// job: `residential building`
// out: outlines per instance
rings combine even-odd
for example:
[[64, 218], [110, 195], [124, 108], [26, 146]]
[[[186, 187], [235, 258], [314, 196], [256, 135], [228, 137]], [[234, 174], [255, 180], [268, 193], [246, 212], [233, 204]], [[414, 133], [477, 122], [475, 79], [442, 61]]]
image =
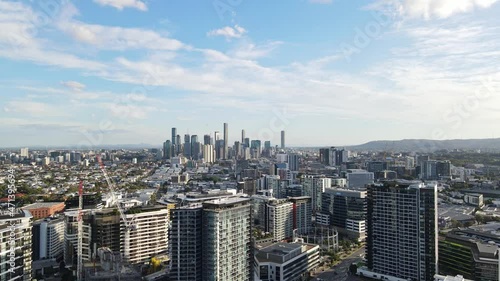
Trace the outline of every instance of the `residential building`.
[[39, 220], [33, 223], [32, 232], [33, 251], [32, 256], [33, 262], [42, 259], [54, 259], [58, 260], [63, 257], [64, 243], [64, 236], [65, 224], [63, 216], [55, 218], [55, 217]]
[[423, 281], [432, 281], [437, 271], [438, 252], [437, 239], [438, 232], [437, 207], [437, 186], [418, 183], [401, 181], [395, 183], [375, 184], [368, 187], [367, 198], [367, 238], [366, 249], [367, 267], [376, 274], [403, 279]]
[[346, 176], [347, 180], [347, 186], [349, 189], [356, 188], [362, 188], [366, 187], [366, 186], [374, 183], [374, 173], [366, 171], [367, 170], [357, 169], [348, 169], [347, 172]]
[[301, 184], [303, 185], [304, 195], [306, 196], [310, 196], [312, 200], [312, 207], [314, 213], [321, 210], [321, 198], [322, 194], [325, 190], [327, 188], [331, 187], [331, 179], [326, 177], [323, 175], [302, 175], [301, 180]]
[[20, 280], [25, 281], [32, 281], [32, 222], [33, 218], [29, 210], [15, 209], [0, 209], [0, 281]]
[[202, 250], [203, 251], [202, 264], [203, 280], [212, 281], [246, 281], [250, 280], [252, 270], [251, 251], [251, 207], [250, 200], [246, 198], [225, 198], [208, 201], [203, 203], [203, 208], [202, 221], [203, 225], [202, 234], [203, 239]]
[[293, 203], [293, 229], [297, 231], [298, 234], [307, 234], [311, 231], [312, 227], [312, 202], [311, 197], [307, 196], [301, 196], [299, 197], [291, 197], [287, 198]]
[[281, 199], [275, 200], [268, 201], [266, 208], [267, 208], [267, 221], [266, 232], [272, 233], [274, 241], [281, 241], [293, 238], [293, 208], [294, 204], [286, 199]]

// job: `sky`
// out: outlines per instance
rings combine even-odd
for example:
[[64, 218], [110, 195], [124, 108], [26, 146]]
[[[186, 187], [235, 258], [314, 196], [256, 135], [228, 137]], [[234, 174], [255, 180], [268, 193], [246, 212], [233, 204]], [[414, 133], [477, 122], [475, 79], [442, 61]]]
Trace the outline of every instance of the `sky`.
[[287, 146], [355, 145], [373, 140], [500, 138], [500, 5], [499, 0], [310, 0], [284, 1], [248, 0], [92, 0], [0, 1], [0, 147], [43, 146], [95, 146], [115, 144], [148, 144], [158, 146], [171, 137], [171, 128], [176, 127], [179, 135], [196, 134], [202, 139], [203, 135], [223, 130], [223, 123], [228, 122], [230, 143], [241, 139], [241, 130], [245, 129], [247, 137], [280, 144], [280, 130], [285, 130]]

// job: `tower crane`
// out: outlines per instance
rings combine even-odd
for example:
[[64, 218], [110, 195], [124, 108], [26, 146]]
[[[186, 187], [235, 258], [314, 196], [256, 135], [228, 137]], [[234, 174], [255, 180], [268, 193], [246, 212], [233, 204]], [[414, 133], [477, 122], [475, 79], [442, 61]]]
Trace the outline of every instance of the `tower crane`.
[[79, 188], [79, 205], [77, 221], [78, 225], [78, 231], [77, 252], [77, 281], [82, 281], [83, 279], [83, 224], [83, 190], [83, 181], [80, 181]]

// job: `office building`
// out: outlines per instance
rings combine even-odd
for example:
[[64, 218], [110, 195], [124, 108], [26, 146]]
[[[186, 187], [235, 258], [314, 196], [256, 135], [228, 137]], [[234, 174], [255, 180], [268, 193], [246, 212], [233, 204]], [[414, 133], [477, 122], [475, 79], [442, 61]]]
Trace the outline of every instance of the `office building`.
[[234, 281], [246, 281], [250, 280], [252, 270], [251, 235], [251, 205], [249, 199], [241, 198], [228, 198], [208, 201], [203, 203], [203, 211], [202, 220], [203, 226], [202, 235], [203, 239], [202, 248], [203, 253], [202, 260], [202, 264], [203, 280]]
[[[364, 240], [366, 236], [366, 221], [367, 203], [366, 198], [367, 192], [354, 190], [326, 188], [322, 196], [322, 205], [321, 214], [327, 217], [323, 216], [322, 224], [327, 225], [331, 225], [337, 228], [340, 233], [348, 236], [353, 239], [360, 241]], [[317, 215], [317, 223], [318, 221], [318, 217], [322, 217]]]
[[241, 143], [244, 144], [245, 140], [245, 130], [242, 130], [241, 135]]
[[172, 156], [172, 145], [170, 140], [166, 140], [163, 144], [163, 158], [166, 159], [170, 159]]
[[346, 176], [347, 180], [347, 186], [349, 189], [356, 188], [363, 188], [368, 185], [370, 185], [374, 183], [374, 173], [366, 171], [367, 170], [357, 169], [348, 169], [347, 172]]
[[14, 209], [11, 215], [12, 208], [7, 210], [3, 209], [0, 215], [0, 281], [20, 280], [25, 281], [32, 281], [32, 222], [33, 218], [28, 210]]
[[191, 139], [189, 134], [185, 134], [184, 137], [183, 155], [188, 158], [192, 157], [191, 156]]
[[348, 151], [344, 149], [338, 149], [334, 147], [329, 147], [331, 148], [323, 148], [319, 150], [320, 158], [320, 163], [321, 163], [328, 166], [339, 166], [343, 163], [346, 163], [348, 160]]
[[63, 211], [65, 207], [65, 203], [63, 202], [39, 202], [31, 204], [22, 207], [22, 209], [27, 210], [29, 210], [35, 220], [37, 219], [46, 218], [55, 215], [55, 214]]
[[285, 149], [285, 132], [283, 129], [281, 132], [281, 149]]
[[312, 223], [312, 208], [311, 197], [307, 196], [301, 196], [299, 197], [291, 197], [287, 198], [293, 203], [293, 229], [296, 230], [298, 234], [307, 234], [311, 231]]
[[468, 279], [486, 281], [494, 281], [499, 280], [499, 252], [500, 248], [493, 242], [488, 243], [484, 242], [479, 239], [470, 237], [462, 234], [460, 230], [454, 230], [439, 238], [439, 274], [446, 275], [460, 275]]
[[171, 139], [172, 145], [178, 145], [181, 143], [177, 143], [177, 130], [176, 128], [172, 128], [171, 131]]
[[250, 146], [250, 138], [245, 138], [244, 141], [244, 147], [245, 147], [249, 148]]
[[295, 153], [292, 153], [288, 154], [288, 167], [290, 170], [291, 171], [299, 171], [299, 154]]
[[204, 143], [202, 144], [206, 145], [210, 145], [213, 144], [212, 141], [211, 136], [209, 134], [205, 134], [207, 135], [204, 135]]
[[48, 218], [34, 222], [32, 230], [33, 252], [32, 257], [34, 262], [41, 259], [55, 259], [59, 260], [63, 257], [64, 241], [64, 231], [65, 225], [63, 216], [59, 218]]
[[254, 281], [279, 281], [306, 280], [309, 276], [309, 272], [313, 270], [319, 265], [320, 255], [320, 249], [318, 245], [300, 243], [296, 242], [292, 243], [276, 243], [263, 248], [257, 248], [255, 252], [254, 261]]
[[182, 149], [181, 137], [182, 136], [178, 135], [176, 137], [176, 153], [174, 154], [180, 154]]
[[432, 281], [437, 271], [438, 252], [437, 241], [438, 230], [437, 221], [437, 186], [432, 186], [419, 183], [399, 182], [373, 185], [369, 186], [367, 192], [367, 236], [366, 250], [367, 266], [370, 271], [379, 276], [389, 276], [407, 280]]
[[228, 134], [228, 124], [226, 123], [224, 123], [224, 140], [223, 155], [222, 159], [228, 159], [228, 147], [229, 143]]

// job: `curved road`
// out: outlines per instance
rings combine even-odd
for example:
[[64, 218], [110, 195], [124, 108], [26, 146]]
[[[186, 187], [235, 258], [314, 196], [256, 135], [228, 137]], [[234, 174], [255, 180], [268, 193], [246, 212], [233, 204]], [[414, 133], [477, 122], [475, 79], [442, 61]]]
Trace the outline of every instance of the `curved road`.
[[365, 254], [365, 247], [361, 247], [361, 248], [342, 260], [340, 263], [334, 266], [330, 269], [320, 274], [313, 279], [313, 281], [351, 281], [366, 280], [359, 277], [355, 275], [351, 275], [349, 272], [349, 266], [353, 263], [357, 263], [363, 260], [361, 256]]

